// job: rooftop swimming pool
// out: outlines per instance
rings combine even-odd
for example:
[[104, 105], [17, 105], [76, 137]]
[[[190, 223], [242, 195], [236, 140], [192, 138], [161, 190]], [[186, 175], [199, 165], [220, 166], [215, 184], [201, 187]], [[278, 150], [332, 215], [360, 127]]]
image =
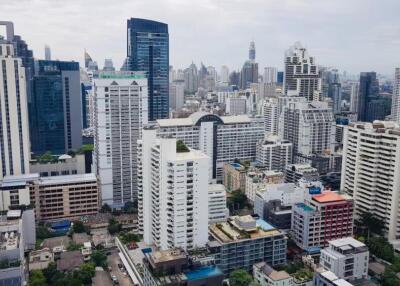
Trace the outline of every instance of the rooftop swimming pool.
[[219, 268], [215, 266], [206, 266], [190, 271], [186, 273], [185, 274], [188, 280], [197, 280], [211, 277], [223, 274]]

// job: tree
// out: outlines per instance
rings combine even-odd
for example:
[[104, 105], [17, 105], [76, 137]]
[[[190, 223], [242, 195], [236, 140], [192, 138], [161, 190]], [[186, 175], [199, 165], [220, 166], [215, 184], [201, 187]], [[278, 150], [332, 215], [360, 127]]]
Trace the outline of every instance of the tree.
[[248, 286], [252, 281], [252, 277], [249, 273], [242, 269], [237, 269], [239, 270], [234, 270], [229, 276], [229, 282], [230, 286]]
[[109, 221], [108, 229], [109, 233], [113, 235], [114, 234], [118, 233], [119, 232], [121, 227], [119, 223], [113, 218], [112, 217]]
[[92, 277], [95, 275], [95, 264], [90, 262], [88, 263], [83, 263], [80, 267], [79, 271], [78, 272], [78, 276], [83, 283], [83, 284], [88, 285], [86, 284], [91, 284]]
[[47, 285], [45, 276], [41, 270], [33, 270], [30, 272], [29, 281], [29, 286], [45, 286]]
[[55, 235], [51, 232], [49, 230], [46, 226], [40, 225], [36, 228], [36, 235], [37, 239], [41, 239], [42, 240], [48, 238], [54, 237]]
[[129, 201], [127, 202], [126, 202], [123, 208], [123, 211], [126, 213], [132, 214], [133, 213], [137, 213], [137, 201], [131, 202], [133, 201]]
[[91, 258], [93, 262], [96, 266], [100, 266], [102, 267], [106, 266], [106, 263], [107, 257], [104, 253], [103, 251], [95, 250], [92, 253]]
[[360, 217], [359, 224], [361, 228], [367, 228], [367, 241], [370, 237], [370, 232], [380, 235], [382, 235], [384, 226], [384, 222], [373, 214], [365, 212], [360, 215]]
[[58, 274], [62, 272], [58, 272], [55, 262], [50, 262], [47, 268], [43, 270], [43, 273], [46, 279], [48, 285], [54, 285], [56, 280], [57, 280], [60, 278]]
[[261, 286], [261, 284], [257, 283], [259, 282], [254, 281], [248, 286]]
[[228, 205], [232, 205], [234, 207], [232, 208], [238, 207], [239, 209], [243, 209], [247, 204], [247, 198], [245, 194], [245, 193], [240, 190], [236, 190], [231, 192], [231, 196], [228, 199]]
[[101, 207], [101, 208], [100, 212], [103, 213], [111, 213], [112, 210], [110, 206], [106, 203]]
[[38, 158], [39, 162], [45, 163], [50, 162], [54, 160], [54, 158], [51, 152], [52, 151], [47, 151], [47, 152], [43, 154]]
[[73, 251], [80, 250], [83, 246], [82, 244], [78, 244], [72, 241], [72, 243], [71, 241], [67, 247], [68, 252], [69, 251]]
[[395, 257], [394, 254], [394, 250], [392, 245], [383, 237], [372, 237], [367, 241], [367, 245], [368, 247], [370, 252], [374, 255], [384, 260], [389, 262], [393, 262]]
[[84, 225], [81, 221], [75, 221], [73, 224], [73, 232], [76, 233], [82, 233], [86, 232], [86, 229]]

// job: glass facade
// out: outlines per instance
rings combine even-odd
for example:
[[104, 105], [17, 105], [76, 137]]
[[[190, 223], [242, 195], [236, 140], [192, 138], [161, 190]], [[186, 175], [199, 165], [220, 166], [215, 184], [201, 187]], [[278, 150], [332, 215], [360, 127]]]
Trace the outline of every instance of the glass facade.
[[31, 103], [30, 124], [31, 150], [36, 154], [41, 154], [50, 151], [54, 154], [61, 154], [66, 153], [71, 146], [71, 126], [70, 122], [64, 122], [70, 118], [69, 109], [70, 109], [69, 98], [70, 82], [67, 76], [63, 79], [62, 71], [75, 71], [79, 74], [79, 64], [75, 62], [68, 62], [39, 60], [38, 62], [36, 74], [34, 78], [34, 93]]
[[149, 120], [151, 121], [169, 117], [169, 42], [168, 25], [163, 23], [144, 19], [130, 18], [127, 23], [127, 52], [129, 69], [133, 71], [142, 71], [146, 72], [148, 79], [149, 101], [148, 99], [149, 109]]

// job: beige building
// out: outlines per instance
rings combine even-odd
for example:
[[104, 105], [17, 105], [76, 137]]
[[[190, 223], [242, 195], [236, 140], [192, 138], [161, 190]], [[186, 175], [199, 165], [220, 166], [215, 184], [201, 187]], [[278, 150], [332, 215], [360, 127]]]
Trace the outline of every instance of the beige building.
[[35, 174], [33, 173], [38, 173], [42, 177], [55, 176], [64, 175], [85, 174], [85, 154], [77, 154], [73, 157], [65, 154], [58, 157], [55, 161], [43, 163], [33, 160], [30, 161], [30, 173]]
[[226, 191], [230, 192], [238, 190], [240, 190], [244, 191], [245, 190], [246, 178], [246, 171], [247, 173], [246, 167], [238, 163], [225, 163], [224, 166], [223, 181], [226, 188]]
[[37, 173], [17, 176], [6, 176], [0, 186], [0, 209], [7, 210], [10, 206], [19, 205], [34, 205], [36, 220], [41, 221], [65, 219], [77, 219], [82, 216], [96, 214], [98, 213], [100, 204], [98, 180], [94, 174], [83, 174], [62, 176], [46, 177], [40, 177]]

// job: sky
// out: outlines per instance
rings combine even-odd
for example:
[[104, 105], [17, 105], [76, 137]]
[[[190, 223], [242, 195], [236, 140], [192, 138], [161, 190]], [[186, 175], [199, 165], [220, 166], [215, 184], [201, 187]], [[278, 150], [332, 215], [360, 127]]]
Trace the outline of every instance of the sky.
[[170, 64], [177, 68], [186, 68], [192, 61], [199, 65], [202, 61], [206, 66], [213, 65], [219, 71], [221, 65], [226, 65], [232, 70], [241, 68], [248, 55], [249, 42], [254, 40], [256, 45], [256, 60], [261, 68], [268, 66], [275, 66], [282, 70], [284, 53], [294, 42], [300, 41], [316, 59], [318, 64], [337, 68], [342, 71], [356, 74], [362, 71], [372, 71], [391, 76], [394, 72], [394, 67], [400, 67], [400, 0], [203, 0], [10, 0], [0, 0], [0, 19], [14, 22], [15, 34], [21, 35], [33, 51], [36, 58], [44, 58], [44, 45], [50, 45], [53, 59], [83, 61], [84, 48], [102, 68], [105, 58], [112, 58], [116, 67], [120, 67], [126, 55], [126, 20], [132, 17], [145, 18], [163, 22], [169, 24], [170, 50]]

